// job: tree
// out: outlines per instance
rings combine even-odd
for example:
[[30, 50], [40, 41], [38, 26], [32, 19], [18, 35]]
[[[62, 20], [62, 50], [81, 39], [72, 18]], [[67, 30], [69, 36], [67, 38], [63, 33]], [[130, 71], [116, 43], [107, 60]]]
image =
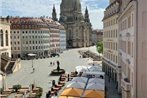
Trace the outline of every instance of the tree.
[[21, 90], [21, 85], [13, 85], [13, 89], [15, 90], [16, 93], [20, 88]]
[[97, 49], [98, 53], [103, 53], [103, 42], [98, 42], [97, 45]]
[[40, 86], [39, 88], [39, 92], [37, 93], [35, 98], [41, 98], [43, 90]]
[[0, 93], [1, 95], [4, 90], [3, 88], [0, 88]]

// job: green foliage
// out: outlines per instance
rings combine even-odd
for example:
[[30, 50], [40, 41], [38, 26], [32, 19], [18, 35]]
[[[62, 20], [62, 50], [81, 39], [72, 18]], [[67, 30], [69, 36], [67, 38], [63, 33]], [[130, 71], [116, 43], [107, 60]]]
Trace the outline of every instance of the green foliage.
[[97, 46], [97, 50], [99, 53], [103, 53], [103, 42], [98, 42], [96, 48]]
[[0, 94], [2, 94], [3, 90], [3, 88], [0, 88]]
[[41, 87], [39, 87], [39, 91], [36, 96], [36, 98], [41, 98], [43, 90]]
[[17, 84], [19, 85], [13, 85], [13, 89], [15, 90], [16, 93], [20, 88], [21, 90], [21, 85]]

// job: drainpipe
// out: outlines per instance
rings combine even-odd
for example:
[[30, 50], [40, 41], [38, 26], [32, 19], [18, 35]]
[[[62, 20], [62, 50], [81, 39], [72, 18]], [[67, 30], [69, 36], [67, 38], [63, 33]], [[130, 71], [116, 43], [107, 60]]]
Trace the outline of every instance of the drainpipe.
[[[136, 0], [136, 14], [135, 12], [136, 16], [136, 21], [135, 19], [136, 23], [136, 48], [135, 46], [136, 50], [136, 56], [138, 54], [138, 0]], [[138, 68], [137, 63], [138, 65], [138, 61], [137, 57], [135, 58], [136, 60], [136, 68], [135, 66], [136, 76], [135, 74], [136, 78], [136, 82], [135, 85], [136, 83], [135, 94], [134, 98], [137, 98], [138, 94], [137, 95], [138, 89], [137, 91], [138, 86], [137, 88], [138, 84], [137, 83], [138, 75], [137, 77], [138, 73], [137, 70]]]

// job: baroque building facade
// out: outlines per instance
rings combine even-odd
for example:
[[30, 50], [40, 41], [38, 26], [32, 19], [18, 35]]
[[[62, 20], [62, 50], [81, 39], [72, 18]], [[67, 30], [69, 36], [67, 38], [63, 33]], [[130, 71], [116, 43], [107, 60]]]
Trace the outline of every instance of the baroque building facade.
[[[119, 84], [121, 87], [122, 98], [146, 98], [147, 96], [147, 85], [146, 87], [147, 79], [147, 66], [146, 68], [147, 60], [147, 38], [146, 40], [147, 34], [147, 13], [146, 15], [147, 9], [147, 5], [146, 7], [147, 1], [145, 0], [119, 0], [120, 2], [120, 6], [119, 13], [117, 17], [117, 21], [118, 31], [117, 35], [118, 39], [118, 48], [117, 52], [118, 56], [118, 66], [120, 66], [121, 70], [120, 69], [121, 76], [121, 80]], [[104, 68], [106, 72], [110, 77], [111, 75], [111, 70], [104, 65]], [[113, 22], [107, 23], [109, 24], [105, 23], [106, 20], [104, 19], [104, 28], [105, 30], [105, 25], [107, 26], [108, 25], [113, 26]], [[107, 35], [104, 30], [104, 40]], [[110, 0], [110, 4], [111, 3], [115, 2], [115, 0]], [[110, 14], [111, 18], [113, 16], [111, 12]], [[106, 55], [104, 52], [104, 60]], [[109, 61], [108, 64], [111, 64], [111, 61]], [[104, 48], [106, 47], [104, 41]], [[111, 34], [109, 35], [108, 33], [108, 36], [111, 36]], [[105, 53], [105, 48], [104, 51]]]
[[59, 24], [60, 34], [60, 52], [64, 52], [62, 51], [66, 50], [66, 32], [63, 25]]
[[58, 26], [58, 22], [53, 20], [50, 18], [44, 18], [43, 21], [47, 24], [50, 31], [50, 53], [60, 52], [60, 30]]
[[104, 13], [103, 24], [104, 25], [103, 32], [104, 32], [103, 35], [103, 45], [104, 43], [103, 50], [104, 48], [103, 55], [104, 53], [103, 58], [104, 58], [103, 61], [103, 71], [107, 73], [105, 74], [108, 74], [108, 76], [118, 83], [118, 92], [121, 92], [121, 84], [120, 86], [121, 82], [121, 67], [118, 63], [118, 20], [117, 20], [119, 16], [120, 4], [121, 3], [120, 0], [111, 0], [109, 1], [109, 5], [106, 9]]
[[11, 41], [10, 36], [10, 21], [9, 17], [5, 18], [2, 18], [1, 16], [0, 21], [0, 69], [2, 72], [6, 72], [6, 69], [8, 65], [11, 60], [11, 48], [10, 39]]
[[[86, 47], [91, 45], [91, 32], [92, 34], [91, 24], [89, 18], [89, 16], [87, 8], [86, 7], [85, 14], [83, 17], [81, 10], [81, 7], [80, 0], [62, 0], [62, 2], [60, 6], [60, 10], [61, 10], [59, 22], [65, 27], [66, 32], [66, 36], [67, 46], [68, 48], [81, 47]], [[57, 19], [54, 16], [55, 15], [57, 14], [52, 14], [53, 16], [53, 19]], [[53, 11], [55, 12], [54, 9]]]
[[11, 18], [11, 43], [12, 57], [15, 58], [20, 58], [20, 57], [25, 59], [28, 58], [28, 54], [31, 53], [35, 53], [37, 58], [40, 57], [47, 57], [49, 52], [50, 45], [49, 43], [50, 31], [47, 25], [43, 22], [41, 18], [21, 17], [23, 18], [16, 17], [15, 18]]
[[147, 8], [146, 3], [147, 5], [147, 0], [122, 0], [122, 4], [119, 19], [118, 17], [119, 27], [119, 55], [120, 61], [119, 63], [122, 67], [122, 77], [121, 81], [122, 93], [122, 97], [125, 98], [147, 98], [147, 84], [146, 86], [147, 80], [147, 56], [147, 13]]

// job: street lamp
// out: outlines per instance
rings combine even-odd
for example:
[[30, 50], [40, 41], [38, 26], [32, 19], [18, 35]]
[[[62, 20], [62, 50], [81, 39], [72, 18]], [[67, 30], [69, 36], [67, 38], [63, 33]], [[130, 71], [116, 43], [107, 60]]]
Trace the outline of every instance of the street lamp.
[[28, 54], [28, 56], [32, 57], [32, 69], [33, 67], [33, 57], [37, 56], [35, 55], [37, 54]]
[[6, 74], [1, 71], [0, 70], [0, 74], [2, 77], [2, 89], [5, 90], [6, 90]]

